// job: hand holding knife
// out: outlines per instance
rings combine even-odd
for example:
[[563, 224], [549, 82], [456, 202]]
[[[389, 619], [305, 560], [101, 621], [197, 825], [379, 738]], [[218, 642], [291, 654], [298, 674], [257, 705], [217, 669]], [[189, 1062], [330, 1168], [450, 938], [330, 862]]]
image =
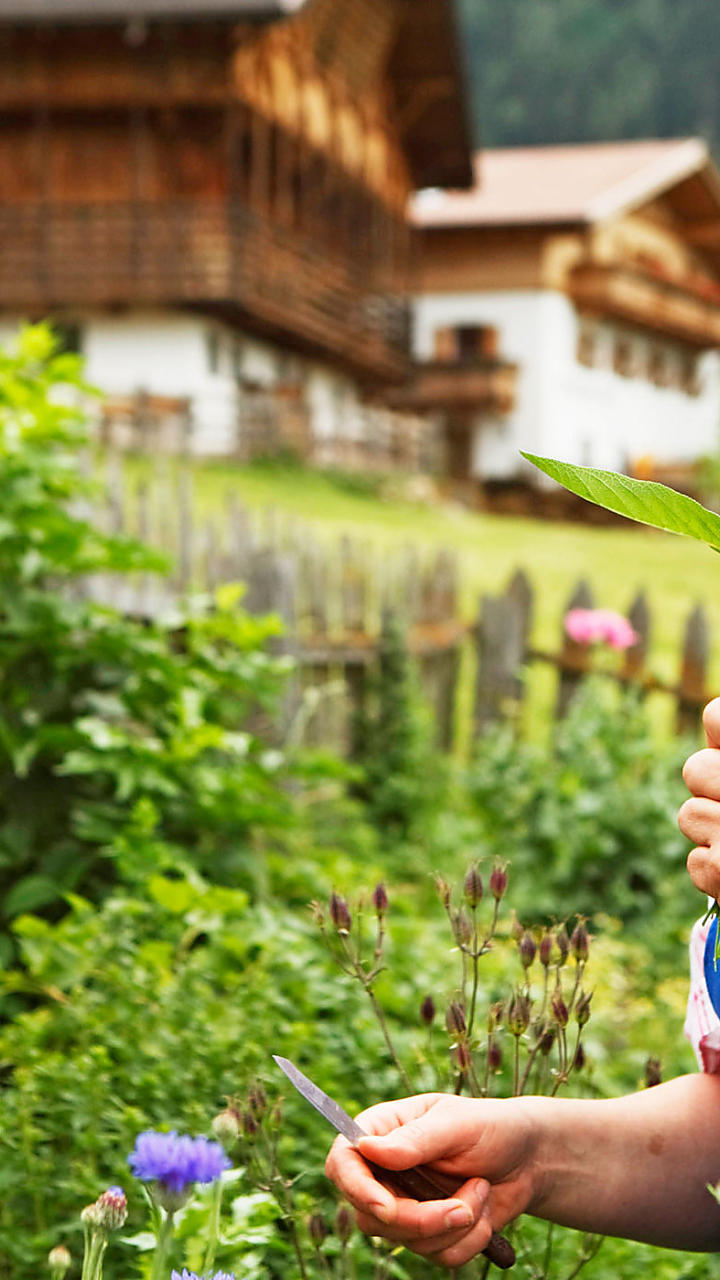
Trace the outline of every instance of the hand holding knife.
[[[391, 1190], [403, 1196], [420, 1201], [443, 1199], [454, 1196], [463, 1180], [451, 1177], [427, 1166], [420, 1166], [402, 1171], [388, 1170], [363, 1157], [374, 1176]], [[355, 1146], [361, 1137], [370, 1136], [345, 1111], [286, 1058], [273, 1055], [274, 1060], [300, 1094], [339, 1132]], [[501, 1269], [507, 1269], [515, 1263], [515, 1253], [508, 1240], [494, 1232], [482, 1253]]]

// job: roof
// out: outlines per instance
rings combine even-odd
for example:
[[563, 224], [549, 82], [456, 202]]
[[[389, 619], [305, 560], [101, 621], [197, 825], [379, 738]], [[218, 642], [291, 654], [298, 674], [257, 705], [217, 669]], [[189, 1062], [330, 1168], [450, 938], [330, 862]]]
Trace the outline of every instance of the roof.
[[706, 144], [700, 138], [686, 138], [484, 150], [474, 156], [475, 185], [470, 191], [420, 192], [413, 200], [411, 214], [414, 224], [422, 228], [457, 226], [483, 226], [592, 223], [639, 206], [692, 177], [703, 177], [716, 202], [720, 204], [720, 178], [712, 163]]
[[266, 19], [276, 18], [299, 7], [303, 0], [0, 0], [0, 22], [31, 24], [119, 22], [148, 19], [169, 20], [195, 17], [222, 18], [230, 20], [247, 18]]

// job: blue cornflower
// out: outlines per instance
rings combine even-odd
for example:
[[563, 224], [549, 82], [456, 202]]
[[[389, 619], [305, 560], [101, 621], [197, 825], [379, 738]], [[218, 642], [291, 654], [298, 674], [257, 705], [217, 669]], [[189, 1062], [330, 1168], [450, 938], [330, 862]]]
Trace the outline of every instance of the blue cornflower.
[[[171, 1280], [203, 1280], [203, 1278], [199, 1277], [195, 1273], [183, 1268], [182, 1274], [174, 1269], [171, 1274]], [[212, 1275], [208, 1275], [204, 1280], [235, 1280], [234, 1273], [229, 1273], [217, 1272]]]
[[175, 1194], [180, 1194], [193, 1183], [209, 1183], [217, 1179], [231, 1164], [219, 1143], [208, 1141], [204, 1136], [193, 1139], [187, 1136], [180, 1136], [174, 1131], [167, 1133], [145, 1131], [136, 1137], [135, 1150], [127, 1157], [134, 1174], [141, 1180], [157, 1182], [166, 1190]]

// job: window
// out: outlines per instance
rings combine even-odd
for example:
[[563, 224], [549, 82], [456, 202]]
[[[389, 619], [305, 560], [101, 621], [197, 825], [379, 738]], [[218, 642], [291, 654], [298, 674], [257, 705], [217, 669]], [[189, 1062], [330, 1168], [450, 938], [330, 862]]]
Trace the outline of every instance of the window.
[[584, 366], [590, 368], [597, 368], [600, 363], [599, 340], [599, 331], [595, 324], [582, 318], [578, 331], [576, 354], [577, 361]]
[[437, 361], [469, 363], [484, 359], [496, 359], [498, 352], [498, 331], [494, 326], [473, 324], [436, 329], [434, 336], [434, 356]]
[[208, 371], [212, 374], [217, 374], [219, 371], [220, 357], [220, 336], [216, 329], [207, 330], [205, 337]]
[[648, 361], [648, 377], [658, 388], [666, 388], [674, 384], [675, 379], [674, 375], [675, 371], [673, 367], [674, 363], [672, 353], [664, 347], [658, 345], [651, 348]]
[[700, 372], [700, 359], [693, 351], [681, 355], [679, 382], [680, 389], [690, 396], [695, 397], [701, 395], [703, 388], [702, 378]]
[[640, 371], [639, 355], [636, 342], [628, 336], [619, 336], [615, 338], [613, 353], [613, 368], [615, 372], [624, 377], [630, 378], [638, 375]]

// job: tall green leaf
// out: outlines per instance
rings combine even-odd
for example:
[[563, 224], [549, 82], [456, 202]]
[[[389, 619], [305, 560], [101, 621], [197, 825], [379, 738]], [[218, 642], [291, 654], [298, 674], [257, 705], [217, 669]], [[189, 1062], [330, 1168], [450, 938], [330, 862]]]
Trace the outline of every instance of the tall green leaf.
[[663, 530], [688, 536], [703, 541], [716, 551], [720, 551], [720, 516], [708, 510], [692, 498], [657, 482], [638, 480], [621, 474], [541, 457], [522, 451], [522, 455], [546, 474], [580, 497], [631, 519]]

